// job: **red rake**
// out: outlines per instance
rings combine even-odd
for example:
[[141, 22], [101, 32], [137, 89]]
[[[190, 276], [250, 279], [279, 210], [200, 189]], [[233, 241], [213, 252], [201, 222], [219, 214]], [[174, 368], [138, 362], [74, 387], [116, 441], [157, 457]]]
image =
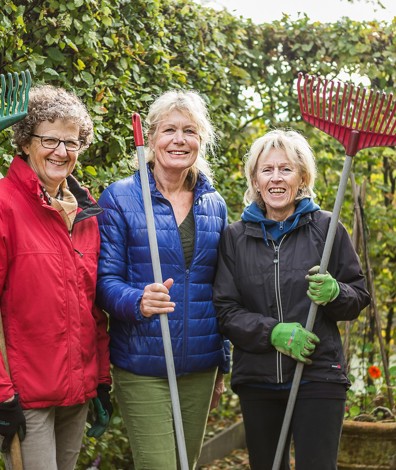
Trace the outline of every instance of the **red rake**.
[[385, 92], [370, 90], [343, 83], [312, 76], [299, 73], [297, 82], [298, 96], [301, 113], [304, 120], [338, 140], [345, 148], [347, 155], [354, 157], [359, 150], [371, 147], [392, 146], [396, 144], [396, 137], [394, 133], [396, 126], [396, 101], [394, 101], [392, 92], [388, 97]]
[[[362, 89], [353, 85], [298, 73], [297, 87], [300, 109], [303, 119], [317, 128], [338, 140], [345, 148], [346, 156], [322, 256], [319, 273], [324, 274], [327, 269], [335, 236], [342, 205], [352, 165], [353, 158], [359, 150], [371, 147], [392, 146], [396, 145], [396, 135], [394, 134], [396, 126], [396, 103], [393, 99], [393, 94], [387, 96], [384, 92]], [[279, 470], [283, 454], [304, 365], [298, 361], [296, 368], [281, 430], [272, 470]], [[312, 332], [318, 307], [315, 303], [311, 302], [306, 325], [306, 329]]]

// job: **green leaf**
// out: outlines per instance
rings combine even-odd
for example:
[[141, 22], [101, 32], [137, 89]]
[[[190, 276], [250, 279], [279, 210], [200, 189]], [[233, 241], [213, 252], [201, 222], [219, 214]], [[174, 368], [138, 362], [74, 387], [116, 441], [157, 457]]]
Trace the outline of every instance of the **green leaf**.
[[49, 58], [58, 63], [63, 62], [65, 61], [65, 57], [63, 53], [59, 51], [59, 49], [52, 47], [51, 47], [47, 49], [46, 52]]
[[92, 176], [97, 176], [97, 172], [95, 168], [93, 166], [89, 165], [88, 165], [85, 167], [85, 171]]
[[47, 68], [49, 67], [46, 68], [42, 71], [47, 74], [53, 76], [55, 76], [59, 77], [59, 75], [57, 71], [51, 68]]

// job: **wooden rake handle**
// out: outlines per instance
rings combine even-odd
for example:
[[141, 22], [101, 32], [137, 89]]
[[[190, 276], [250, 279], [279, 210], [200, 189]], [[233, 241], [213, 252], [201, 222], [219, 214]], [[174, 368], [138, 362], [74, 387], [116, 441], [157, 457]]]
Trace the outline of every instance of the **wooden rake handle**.
[[[17, 433], [16, 433], [11, 443], [10, 452], [12, 470], [23, 470], [23, 465], [22, 456], [19, 438]], [[7, 371], [9, 374], [9, 367], [5, 342], [3, 326], [2, 318], [0, 313], [0, 351], [3, 357], [3, 360]]]

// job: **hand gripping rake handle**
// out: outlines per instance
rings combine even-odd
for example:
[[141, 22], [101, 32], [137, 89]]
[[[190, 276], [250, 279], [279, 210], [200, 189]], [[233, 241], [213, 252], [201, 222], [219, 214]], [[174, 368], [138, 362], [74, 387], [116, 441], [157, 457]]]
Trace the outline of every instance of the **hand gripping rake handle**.
[[[150, 250], [155, 282], [159, 283], [163, 283], [154, 219], [147, 169], [145, 160], [144, 143], [140, 115], [135, 113], [132, 118], [133, 129], [138, 158], [139, 169], [141, 180], [143, 197], [148, 233]], [[172, 348], [167, 314], [160, 314], [160, 322], [164, 347], [166, 364], [172, 404], [174, 422], [181, 470], [188, 470], [188, 463], [179, 399], [174, 365]]]
[[[370, 91], [339, 82], [330, 81], [299, 73], [297, 85], [299, 104], [303, 119], [314, 126], [338, 140], [345, 147], [346, 155], [321, 261], [319, 273], [324, 274], [327, 269], [332, 249], [342, 205], [352, 165], [353, 158], [359, 150], [370, 147], [391, 146], [396, 145], [396, 136], [394, 132], [396, 125], [396, 104], [391, 93], [388, 99], [385, 93]], [[272, 470], [279, 470], [302, 374], [304, 365], [298, 361], [296, 368], [281, 430]], [[306, 325], [307, 330], [312, 331], [314, 324], [318, 307], [315, 303], [311, 302]]]
[[4, 75], [0, 74], [1, 91], [0, 110], [0, 131], [9, 127], [22, 119], [27, 115], [28, 107], [28, 99], [31, 83], [31, 78], [30, 73], [27, 69], [25, 72], [21, 72], [21, 82], [17, 72], [7, 74], [7, 82]]

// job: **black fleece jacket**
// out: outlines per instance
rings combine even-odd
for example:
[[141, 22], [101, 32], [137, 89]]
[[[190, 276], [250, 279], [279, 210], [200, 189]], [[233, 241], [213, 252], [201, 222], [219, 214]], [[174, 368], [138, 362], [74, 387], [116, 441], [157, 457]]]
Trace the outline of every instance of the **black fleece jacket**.
[[[234, 344], [231, 386], [236, 392], [238, 384], [271, 383], [283, 383], [293, 380], [296, 361], [276, 351], [270, 341], [271, 331], [280, 322], [298, 322], [305, 326], [311, 302], [307, 295], [308, 283], [305, 277], [311, 267], [320, 264], [331, 216], [329, 212], [321, 210], [303, 215], [296, 228], [276, 244], [268, 233], [268, 245], [264, 242], [262, 229], [258, 223], [239, 221], [228, 226], [223, 233], [214, 290], [214, 299], [220, 330]], [[313, 331], [320, 338], [320, 342], [311, 358], [314, 364], [304, 367], [302, 380], [349, 384], [337, 322], [355, 319], [370, 302], [359, 260], [345, 227], [339, 222], [328, 267], [330, 274], [339, 282], [340, 294], [333, 302], [318, 308]]]

